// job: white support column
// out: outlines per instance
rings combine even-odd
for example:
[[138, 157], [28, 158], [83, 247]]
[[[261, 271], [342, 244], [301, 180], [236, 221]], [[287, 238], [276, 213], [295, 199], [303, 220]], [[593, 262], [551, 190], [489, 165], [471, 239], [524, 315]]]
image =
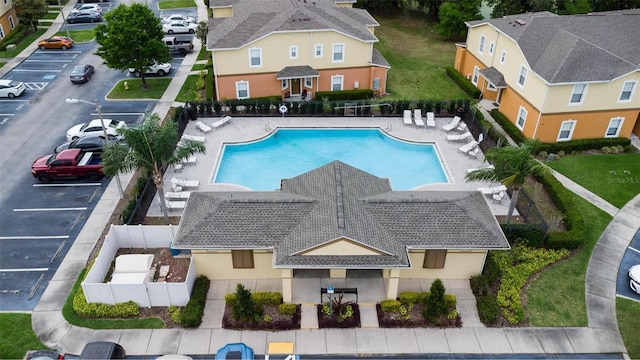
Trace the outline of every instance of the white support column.
[[282, 269], [281, 275], [282, 281], [282, 290], [283, 302], [288, 303], [292, 303], [292, 285], [293, 269]]
[[400, 273], [400, 269], [390, 269], [389, 272], [389, 276], [386, 280], [386, 299], [396, 299], [398, 295]]

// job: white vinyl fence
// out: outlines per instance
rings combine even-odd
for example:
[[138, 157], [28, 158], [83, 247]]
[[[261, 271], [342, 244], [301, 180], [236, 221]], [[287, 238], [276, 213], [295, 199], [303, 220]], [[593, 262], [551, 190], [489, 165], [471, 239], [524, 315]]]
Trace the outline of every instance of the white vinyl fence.
[[168, 248], [177, 231], [177, 227], [170, 225], [155, 226], [145, 225], [112, 225], [98, 256], [85, 279], [81, 284], [88, 303], [97, 303], [114, 304], [132, 300], [142, 307], [163, 306], [185, 306], [189, 300], [196, 277], [194, 261], [191, 257], [188, 271], [184, 282], [161, 282], [119, 283], [103, 282], [109, 270], [119, 248], [140, 248], [147, 249]]

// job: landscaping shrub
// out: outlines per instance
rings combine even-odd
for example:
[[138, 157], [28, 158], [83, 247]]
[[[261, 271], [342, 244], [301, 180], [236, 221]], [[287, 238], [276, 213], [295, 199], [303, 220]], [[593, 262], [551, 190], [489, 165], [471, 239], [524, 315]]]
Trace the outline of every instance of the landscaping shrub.
[[195, 281], [190, 300], [184, 308], [182, 312], [181, 325], [186, 328], [198, 327], [201, 324], [206, 302], [206, 298], [210, 284], [210, 280], [205, 276], [201, 275]]
[[168, 311], [170, 318], [174, 323], [179, 324], [181, 323], [182, 311], [180, 307], [176, 306], [169, 306]]
[[398, 300], [403, 304], [412, 304], [418, 303], [419, 295], [419, 293], [414, 291], [408, 291], [404, 292], [401, 292], [398, 297]]
[[538, 149], [539, 153], [543, 151], [550, 153], [560, 154], [561, 152], [566, 153], [571, 153], [575, 151], [584, 151], [588, 150], [601, 149], [604, 147], [612, 148], [610, 147], [618, 147], [623, 150], [630, 145], [630, 139], [626, 138], [595, 138], [593, 139], [584, 139], [569, 141], [554, 143], [541, 143]]
[[526, 224], [500, 224], [509, 242], [512, 246], [516, 244], [516, 240], [524, 239], [524, 244], [522, 244], [530, 247], [539, 248], [543, 247], [546, 234], [542, 229], [532, 227]]
[[0, 51], [6, 51], [6, 46], [12, 44], [18, 44], [26, 37], [32, 33], [31, 29], [23, 23], [19, 23], [13, 30], [0, 41]]
[[474, 99], [479, 99], [481, 92], [473, 83], [462, 74], [460, 73], [452, 67], [446, 67], [446, 74], [464, 91]]
[[314, 95], [315, 99], [322, 100], [334, 101], [343, 100], [365, 100], [373, 98], [373, 90], [369, 89], [359, 89], [355, 90], [335, 91], [319, 91]]
[[492, 325], [496, 323], [498, 318], [498, 309], [496, 296], [492, 293], [487, 293], [487, 294], [476, 298], [477, 309], [481, 322], [486, 325]]
[[289, 315], [294, 315], [297, 309], [297, 305], [295, 304], [287, 303], [283, 303], [278, 306], [278, 309], [280, 314]]
[[139, 308], [138, 304], [132, 301], [110, 305], [102, 303], [88, 303], [81, 287], [79, 288], [73, 300], [73, 310], [79, 315], [91, 318], [124, 318], [137, 316], [139, 313]]
[[380, 307], [383, 312], [398, 312], [402, 303], [401, 301], [397, 300], [384, 300], [380, 302]]
[[244, 288], [242, 284], [238, 283], [236, 287], [235, 300], [230, 303], [232, 307], [233, 318], [236, 320], [241, 320], [246, 321], [254, 319], [257, 315], [261, 315], [261, 314], [254, 302], [252, 298], [250, 290]]
[[477, 298], [482, 296], [486, 296], [487, 294], [491, 292], [491, 285], [487, 276], [482, 274], [478, 275], [470, 277], [470, 286], [473, 293]]
[[440, 279], [436, 279], [431, 285], [430, 290], [430, 295], [427, 300], [427, 306], [423, 316], [431, 321], [434, 321], [439, 317], [448, 313], [448, 309], [445, 300], [445, 287]]
[[516, 125], [509, 120], [506, 116], [496, 109], [491, 110], [491, 115], [507, 134], [518, 144], [522, 143], [527, 139], [522, 133], [516, 126]]

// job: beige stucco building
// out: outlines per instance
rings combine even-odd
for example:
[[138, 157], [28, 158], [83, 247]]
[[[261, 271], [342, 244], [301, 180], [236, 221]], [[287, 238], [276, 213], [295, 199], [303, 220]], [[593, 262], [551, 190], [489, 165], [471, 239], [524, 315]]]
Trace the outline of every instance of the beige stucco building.
[[4, 0], [0, 2], [0, 39], [4, 39], [10, 32], [14, 30], [18, 23], [18, 21], [13, 1], [11, 0]]

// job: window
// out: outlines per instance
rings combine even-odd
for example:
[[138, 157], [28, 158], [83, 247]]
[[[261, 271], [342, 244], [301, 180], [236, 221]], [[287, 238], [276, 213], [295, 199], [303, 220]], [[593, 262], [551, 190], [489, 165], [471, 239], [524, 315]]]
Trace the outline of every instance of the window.
[[494, 42], [490, 42], [489, 47], [489, 54], [492, 55], [493, 55], [494, 51], [494, 44], [495, 46]]
[[497, 89], [495, 85], [493, 83], [489, 82], [488, 82], [487, 86], [487, 90], [494, 91], [494, 92], [498, 90]]
[[5, 34], [1, 23], [0, 26], [0, 39], [3, 39], [5, 36]]
[[577, 120], [567, 120], [562, 122], [559, 133], [558, 134], [557, 140], [558, 142], [563, 141], [568, 141], [572, 139], [572, 135], [575, 127], [576, 121]]
[[605, 137], [618, 137], [619, 134], [623, 123], [624, 118], [620, 117], [616, 117], [611, 119], [606, 132]]
[[246, 81], [238, 81], [240, 82], [236, 82], [236, 95], [237, 99], [242, 99], [249, 98], [249, 93], [248, 82]]
[[573, 86], [572, 94], [570, 100], [570, 105], [578, 105], [582, 104], [584, 99], [587, 88], [587, 84], [577, 84]]
[[626, 81], [623, 85], [623, 87], [618, 101], [621, 102], [630, 102], [633, 97], [634, 92], [637, 84], [637, 81], [633, 80], [634, 81]]
[[481, 35], [479, 44], [478, 51], [481, 55], [482, 54], [484, 50], [485, 44], [486, 39], [484, 35]]
[[518, 79], [518, 83], [522, 88], [524, 85], [526, 80], [527, 72], [527, 68], [523, 65], [521, 65]]
[[287, 88], [288, 86], [288, 79], [283, 79], [281, 82], [281, 89], [283, 90]]
[[315, 57], [320, 58], [318, 57], [322, 57], [323, 53], [323, 45], [319, 44], [318, 43], [315, 47]]
[[304, 80], [304, 86], [310, 88], [312, 87], [313, 79], [310, 77], [306, 77]]
[[500, 60], [500, 64], [504, 64], [504, 63], [506, 59], [506, 52], [504, 49], [501, 53]]
[[432, 269], [440, 269], [444, 268], [447, 250], [428, 250], [425, 252], [425, 256], [423, 264], [423, 268]]
[[332, 56], [333, 62], [340, 62], [344, 61], [344, 44], [334, 44], [333, 47], [333, 54]]
[[290, 46], [290, 59], [297, 59], [298, 55], [298, 50], [297, 46]]
[[473, 75], [471, 80], [474, 85], [476, 85], [478, 84], [479, 76], [479, 68], [476, 66], [474, 66], [474, 70]]
[[231, 252], [232, 258], [233, 268], [254, 268], [253, 254], [253, 250], [232, 250]]
[[259, 48], [252, 48], [254, 49], [249, 49], [250, 62], [250, 66], [253, 67], [259, 67], [262, 65], [261, 54], [261, 49]]
[[342, 91], [343, 89], [343, 82], [344, 76], [340, 75], [334, 75], [336, 76], [332, 76], [331, 80], [332, 86], [332, 91]]
[[527, 115], [527, 111], [521, 106], [520, 106], [516, 123], [517, 127], [521, 130], [523, 129], [526, 119]]
[[14, 29], [15, 27], [15, 25], [14, 20], [12, 16], [10, 16], [8, 17], [11, 29]]

